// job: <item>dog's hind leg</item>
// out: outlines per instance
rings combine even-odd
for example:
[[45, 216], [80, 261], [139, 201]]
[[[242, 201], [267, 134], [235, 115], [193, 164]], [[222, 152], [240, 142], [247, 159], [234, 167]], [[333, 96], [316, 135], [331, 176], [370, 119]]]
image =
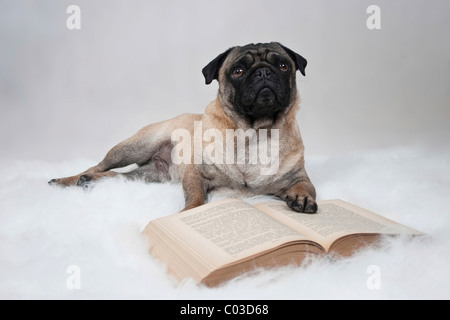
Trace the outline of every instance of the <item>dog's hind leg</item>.
[[93, 182], [104, 178], [121, 177], [127, 180], [135, 181], [140, 180], [146, 182], [167, 182], [171, 180], [171, 178], [168, 171], [161, 169], [161, 165], [156, 161], [152, 160], [149, 163], [139, 167], [131, 171], [123, 173], [112, 171], [99, 172], [95, 173], [90, 173], [82, 174], [77, 181], [77, 185], [85, 187], [89, 186]]
[[170, 169], [173, 164], [171, 159], [172, 145], [170, 142], [165, 144], [156, 152], [152, 156], [148, 163], [144, 164], [133, 170], [125, 173], [120, 173], [112, 171], [96, 172], [86, 173], [81, 175], [78, 180], [77, 185], [82, 186], [86, 186], [92, 182], [103, 178], [120, 176], [129, 180], [141, 180], [147, 182], [166, 182], [172, 180], [170, 173]]
[[158, 150], [170, 143], [170, 135], [159, 134], [159, 135], [154, 134], [160, 124], [155, 124], [146, 127], [130, 138], [120, 143], [111, 149], [99, 164], [90, 168], [79, 174], [69, 177], [49, 180], [49, 184], [53, 184], [62, 186], [83, 185], [89, 180], [93, 180], [102, 177], [112, 177], [118, 174], [110, 170], [112, 169], [125, 167], [132, 164], [136, 164], [140, 166], [147, 164]]
[[[172, 133], [177, 129], [183, 128], [189, 131], [193, 130], [194, 121], [201, 121], [201, 115], [191, 114], [184, 114], [173, 119], [149, 125], [140, 130], [133, 136], [120, 143], [111, 149], [100, 163], [77, 175], [64, 178], [50, 180], [49, 184], [68, 186], [77, 185], [81, 177], [84, 176], [82, 180], [85, 180], [90, 177], [91, 180], [102, 177], [111, 177], [118, 174], [110, 170], [112, 169], [125, 167], [132, 164], [136, 164], [139, 166], [144, 166], [148, 164], [153, 160], [159, 159], [162, 151], [167, 158], [167, 150], [172, 151], [171, 142]], [[79, 183], [83, 186], [83, 181]], [[158, 164], [157, 160], [154, 164]]]

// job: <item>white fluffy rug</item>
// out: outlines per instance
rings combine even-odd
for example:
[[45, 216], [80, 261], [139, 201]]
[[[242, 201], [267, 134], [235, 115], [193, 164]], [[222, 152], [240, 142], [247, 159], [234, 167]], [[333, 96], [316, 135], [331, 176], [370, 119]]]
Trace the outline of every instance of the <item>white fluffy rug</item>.
[[[197, 286], [191, 280], [178, 284], [166, 275], [164, 268], [148, 254], [146, 244], [140, 232], [151, 219], [179, 212], [184, 203], [181, 185], [164, 185], [127, 182], [116, 179], [105, 181], [90, 190], [75, 188], [63, 189], [46, 185], [50, 178], [78, 173], [96, 162], [80, 159], [63, 163], [28, 161], [1, 163], [0, 176], [0, 299], [89, 299], [93, 298], [184, 299], [311, 299], [319, 298], [388, 299], [450, 298], [450, 201], [450, 152], [413, 147], [377, 151], [362, 151], [331, 158], [312, 157], [306, 158], [307, 170], [318, 191], [318, 199], [340, 198], [379, 213], [428, 234], [429, 238], [413, 241], [402, 239], [388, 240], [382, 249], [368, 249], [343, 261], [318, 260], [303, 268], [289, 267], [270, 271], [262, 270], [213, 289]], [[69, 266], [76, 266], [80, 272], [79, 289], [70, 289], [71, 270]], [[379, 289], [367, 285], [372, 269], [372, 265], [379, 271]], [[217, 200], [221, 195], [212, 197]]]

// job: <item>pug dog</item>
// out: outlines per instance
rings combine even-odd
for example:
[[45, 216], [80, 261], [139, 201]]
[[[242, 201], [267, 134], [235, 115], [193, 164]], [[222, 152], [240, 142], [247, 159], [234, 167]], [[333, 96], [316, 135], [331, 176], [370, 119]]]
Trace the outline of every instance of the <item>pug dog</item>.
[[[202, 71], [207, 85], [217, 79], [219, 86], [217, 98], [207, 106], [204, 114], [183, 114], [173, 119], [148, 125], [110, 150], [99, 164], [77, 175], [48, 181], [52, 185], [69, 186], [73, 185], [86, 186], [102, 178], [120, 176], [129, 179], [139, 179], [149, 182], [181, 182], [185, 196], [185, 210], [204, 205], [209, 192], [227, 189], [243, 195], [272, 195], [280, 198], [294, 211], [305, 213], [316, 213], [318, 209], [316, 201], [316, 191], [305, 170], [304, 161], [304, 148], [296, 117], [300, 101], [296, 83], [296, 70], [304, 76], [307, 60], [297, 53], [279, 43], [273, 42], [232, 47], [216, 57]], [[111, 170], [127, 166], [135, 163], [137, 168], [129, 172], [119, 173]], [[273, 159], [272, 163], [268, 163], [267, 159]]]

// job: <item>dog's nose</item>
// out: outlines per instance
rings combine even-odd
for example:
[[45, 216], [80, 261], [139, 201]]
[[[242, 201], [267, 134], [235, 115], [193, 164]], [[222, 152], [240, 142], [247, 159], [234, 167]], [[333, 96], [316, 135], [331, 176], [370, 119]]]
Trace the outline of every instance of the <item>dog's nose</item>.
[[270, 69], [266, 68], [261, 68], [257, 70], [255, 74], [256, 76], [262, 79], [265, 79], [270, 78], [271, 73]]

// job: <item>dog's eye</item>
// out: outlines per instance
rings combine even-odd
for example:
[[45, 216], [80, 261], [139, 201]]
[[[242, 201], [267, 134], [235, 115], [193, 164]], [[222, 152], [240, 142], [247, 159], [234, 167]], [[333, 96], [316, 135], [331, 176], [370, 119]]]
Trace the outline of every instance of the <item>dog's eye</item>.
[[234, 68], [233, 75], [234, 77], [238, 78], [243, 77], [241, 76], [245, 73], [244, 72], [243, 68], [239, 67], [235, 69]]
[[284, 63], [280, 63], [279, 66], [280, 70], [284, 72], [288, 71], [289, 69], [289, 68], [288, 64]]

